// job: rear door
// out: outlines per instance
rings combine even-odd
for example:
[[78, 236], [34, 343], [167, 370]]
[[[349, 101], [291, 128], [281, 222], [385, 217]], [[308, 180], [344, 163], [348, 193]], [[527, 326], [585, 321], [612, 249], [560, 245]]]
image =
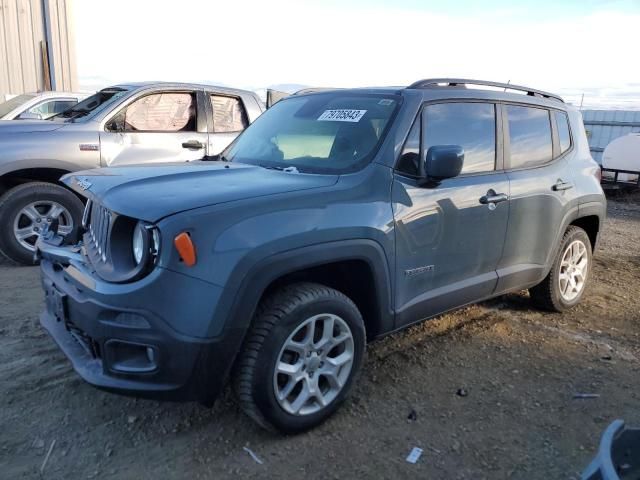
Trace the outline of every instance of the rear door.
[[201, 105], [203, 101], [202, 92], [197, 90], [168, 90], [148, 93], [138, 97], [116, 113], [106, 121], [104, 130], [100, 133], [102, 165], [110, 166], [154, 162], [188, 161], [200, 159], [206, 154], [208, 145], [207, 118], [205, 110]]
[[[447, 310], [491, 295], [497, 284], [496, 268], [501, 257], [507, 227], [509, 182], [502, 169], [501, 122], [494, 103], [458, 101], [426, 105], [413, 127], [397, 166], [392, 193], [396, 235], [396, 295], [397, 328]], [[431, 145], [461, 145], [466, 153], [461, 176], [422, 186], [418, 181], [418, 163]], [[486, 202], [487, 196], [501, 197], [500, 201]]]
[[504, 251], [498, 270], [500, 279], [497, 290], [501, 292], [516, 288], [523, 288], [539, 282], [543, 277], [547, 266], [553, 257], [566, 219], [577, 212], [578, 202], [567, 157], [572, 154], [573, 148], [570, 132], [565, 113], [559, 110], [549, 109], [527, 105], [501, 104], [505, 136], [505, 165], [511, 186], [509, 222]]
[[236, 96], [214, 92], [206, 92], [209, 114], [209, 138], [208, 147], [210, 155], [215, 155], [219, 153], [231, 143], [249, 124], [246, 108], [241, 98]]

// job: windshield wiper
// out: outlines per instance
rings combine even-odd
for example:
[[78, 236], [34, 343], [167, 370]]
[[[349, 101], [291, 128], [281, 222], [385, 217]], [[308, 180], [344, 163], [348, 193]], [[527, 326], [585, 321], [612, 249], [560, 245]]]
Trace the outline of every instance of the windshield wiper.
[[268, 165], [260, 164], [260, 166], [266, 169], [269, 169], [281, 171], [288, 173], [302, 173], [294, 166], [287, 166], [287, 167]]
[[229, 162], [230, 160], [221, 153], [220, 154], [212, 155], [205, 155], [202, 159], [202, 161], [216, 161]]

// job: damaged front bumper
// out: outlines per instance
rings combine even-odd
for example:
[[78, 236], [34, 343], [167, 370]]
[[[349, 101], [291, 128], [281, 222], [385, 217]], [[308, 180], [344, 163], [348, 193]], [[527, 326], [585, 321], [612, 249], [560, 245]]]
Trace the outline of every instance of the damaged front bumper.
[[128, 284], [111, 284], [98, 278], [83, 253], [82, 246], [60, 246], [41, 237], [36, 244], [36, 256], [40, 260], [42, 284], [45, 295], [45, 308], [40, 317], [41, 323], [71, 361], [76, 372], [89, 383], [99, 388], [128, 395], [159, 399], [182, 400], [197, 400], [210, 405], [224, 385], [234, 358], [241, 344], [243, 331], [226, 327], [219, 336], [204, 338], [186, 334], [178, 329], [183, 318], [198, 318], [205, 323], [211, 322], [215, 308], [212, 298], [218, 298], [212, 290], [218, 288], [206, 282], [158, 267], [142, 280]]

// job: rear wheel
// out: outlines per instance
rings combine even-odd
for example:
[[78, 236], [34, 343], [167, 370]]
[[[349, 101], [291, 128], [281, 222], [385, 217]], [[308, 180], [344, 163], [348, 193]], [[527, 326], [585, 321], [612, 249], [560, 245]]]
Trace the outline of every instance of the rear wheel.
[[263, 427], [285, 433], [297, 433], [316, 426], [328, 418], [346, 397], [361, 366], [365, 349], [365, 331], [361, 315], [353, 302], [339, 291], [317, 284], [301, 283], [283, 288], [265, 300], [260, 306], [244, 345], [234, 376], [235, 389], [243, 410]]
[[41, 182], [32, 182], [17, 186], [4, 193], [0, 199], [0, 223], [3, 227], [0, 231], [0, 252], [14, 262], [29, 265], [34, 264], [34, 258], [35, 244], [43, 229], [50, 225], [57, 217], [59, 224], [58, 232], [64, 237], [73, 238], [76, 234], [82, 216], [83, 204], [73, 193], [58, 185]]
[[576, 226], [570, 226], [565, 233], [551, 269], [548, 275], [541, 283], [530, 289], [532, 300], [539, 306], [548, 310], [562, 312], [578, 304], [583, 296], [589, 277], [592, 261], [592, 247], [588, 236], [584, 230]]

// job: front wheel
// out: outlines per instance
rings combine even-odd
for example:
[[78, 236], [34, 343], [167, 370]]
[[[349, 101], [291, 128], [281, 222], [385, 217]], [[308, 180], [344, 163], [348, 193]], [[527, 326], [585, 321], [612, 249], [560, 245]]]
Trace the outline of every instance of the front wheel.
[[588, 236], [584, 230], [576, 226], [570, 226], [565, 233], [551, 269], [548, 275], [541, 283], [530, 289], [532, 300], [539, 306], [550, 311], [562, 312], [578, 304], [583, 296], [589, 277], [592, 261], [592, 247]]
[[16, 186], [3, 194], [0, 200], [0, 251], [5, 256], [14, 262], [29, 265], [34, 265], [35, 243], [45, 227], [49, 226], [57, 217], [59, 224], [58, 233], [64, 237], [71, 238], [75, 236], [82, 218], [83, 204], [72, 192], [58, 185], [41, 182], [31, 182]]
[[285, 433], [297, 433], [316, 426], [328, 418], [346, 397], [361, 366], [365, 350], [365, 330], [361, 315], [353, 302], [339, 291], [317, 284], [300, 283], [283, 288], [268, 298], [260, 305], [239, 359], [234, 378], [236, 392], [242, 409], [263, 427]]

